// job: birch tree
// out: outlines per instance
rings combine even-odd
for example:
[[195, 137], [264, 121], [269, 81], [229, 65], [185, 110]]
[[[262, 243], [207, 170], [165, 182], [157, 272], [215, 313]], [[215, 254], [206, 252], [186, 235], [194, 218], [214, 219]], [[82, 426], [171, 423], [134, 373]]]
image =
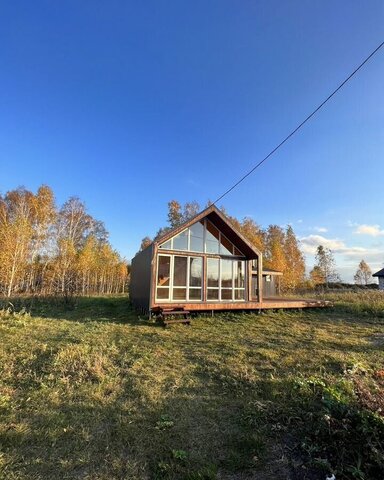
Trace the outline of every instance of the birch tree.
[[334, 257], [332, 252], [329, 248], [325, 248], [320, 244], [317, 249], [316, 256], [316, 260], [317, 264], [316, 265], [320, 270], [325, 281], [327, 288], [330, 282], [335, 282], [340, 280], [335, 268], [335, 262]]
[[364, 285], [368, 285], [370, 282], [372, 278], [372, 272], [370, 268], [366, 262], [362, 259], [358, 266], [358, 268], [354, 276], [355, 283], [357, 284]]

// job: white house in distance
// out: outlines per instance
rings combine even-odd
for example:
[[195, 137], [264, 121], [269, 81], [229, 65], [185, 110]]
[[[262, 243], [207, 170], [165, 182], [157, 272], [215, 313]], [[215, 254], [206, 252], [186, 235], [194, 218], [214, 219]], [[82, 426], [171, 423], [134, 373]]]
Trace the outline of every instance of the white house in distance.
[[379, 290], [380, 290], [384, 291], [384, 268], [382, 269], [374, 274], [373, 273], [373, 277], [378, 277], [379, 283]]

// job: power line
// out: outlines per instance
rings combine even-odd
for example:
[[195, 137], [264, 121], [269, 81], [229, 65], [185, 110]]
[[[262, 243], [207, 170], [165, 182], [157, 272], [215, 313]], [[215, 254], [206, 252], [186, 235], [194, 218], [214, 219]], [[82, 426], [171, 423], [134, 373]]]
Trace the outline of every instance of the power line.
[[311, 113], [290, 133], [264, 158], [234, 184], [218, 198], [212, 203], [215, 204], [218, 202], [233, 190], [249, 176], [267, 160], [285, 143], [315, 115], [336, 93], [358, 72], [379, 50], [384, 44], [384, 40], [375, 50], [371, 52], [353, 72]]

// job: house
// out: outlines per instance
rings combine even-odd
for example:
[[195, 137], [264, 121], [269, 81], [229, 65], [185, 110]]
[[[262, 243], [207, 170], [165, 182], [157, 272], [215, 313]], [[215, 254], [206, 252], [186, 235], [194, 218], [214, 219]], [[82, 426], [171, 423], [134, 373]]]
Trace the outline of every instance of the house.
[[378, 277], [379, 283], [379, 290], [383, 290], [384, 292], [384, 268], [382, 269], [374, 274], [373, 273], [373, 277]]
[[263, 262], [262, 253], [239, 232], [219, 209], [212, 205], [182, 225], [171, 230], [151, 244], [132, 259], [130, 289], [130, 299], [134, 306], [144, 312], [185, 310], [192, 311], [237, 310], [260, 310], [266, 308], [300, 308], [310, 306], [320, 306], [319, 302], [304, 300], [286, 300], [275, 298], [278, 292], [277, 284], [282, 272], [263, 270]]

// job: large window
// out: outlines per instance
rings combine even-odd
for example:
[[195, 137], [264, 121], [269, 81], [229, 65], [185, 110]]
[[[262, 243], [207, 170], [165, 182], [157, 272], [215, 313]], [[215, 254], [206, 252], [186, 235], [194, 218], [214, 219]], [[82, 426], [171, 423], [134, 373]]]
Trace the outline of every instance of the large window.
[[172, 256], [174, 255], [158, 255], [156, 298], [157, 300], [180, 301], [198, 301], [202, 299], [202, 257]]
[[242, 257], [244, 256], [232, 243], [226, 236], [222, 233], [207, 219], [202, 220], [197, 222], [165, 242], [159, 245], [159, 248], [163, 250], [169, 250], [188, 251], [202, 253], [216, 254], [224, 256], [237, 256]]
[[[156, 301], [202, 301], [203, 272], [203, 257], [176, 255], [165, 255], [161, 254], [158, 256], [157, 275]], [[232, 259], [206, 258], [206, 265], [207, 270], [206, 277], [206, 281], [207, 301], [220, 301], [224, 302], [239, 301], [245, 300], [245, 261]]]
[[216, 300], [221, 301], [240, 301], [245, 299], [245, 262], [223, 259], [207, 258], [207, 300], [212, 301]]

